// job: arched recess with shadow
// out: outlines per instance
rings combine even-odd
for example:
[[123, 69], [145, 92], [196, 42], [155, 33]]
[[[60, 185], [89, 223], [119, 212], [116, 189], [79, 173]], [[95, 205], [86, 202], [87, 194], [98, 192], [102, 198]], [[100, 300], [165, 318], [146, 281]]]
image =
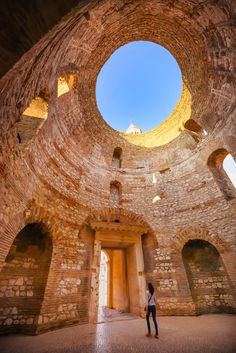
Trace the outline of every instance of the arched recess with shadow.
[[20, 332], [30, 334], [36, 333], [38, 318], [44, 296], [52, 254], [52, 241], [48, 230], [44, 224], [40, 223], [32, 223], [26, 225], [17, 235], [9, 251], [2, 269], [0, 273], [0, 332], [7, 333]]
[[116, 181], [111, 181], [110, 184], [110, 200], [116, 204], [119, 205], [121, 203], [122, 195], [122, 186], [120, 182]]
[[62, 74], [58, 77], [57, 86], [57, 97], [59, 97], [71, 91], [76, 89], [78, 85], [79, 79], [79, 77], [77, 73], [71, 72], [67, 72]]
[[23, 113], [19, 121], [15, 123], [16, 133], [16, 137], [19, 144], [24, 145], [34, 138], [38, 132], [42, 127], [47, 119], [48, 115], [49, 107], [49, 90], [47, 86], [39, 92], [38, 96], [34, 97], [28, 106]]
[[209, 156], [207, 164], [212, 173], [215, 180], [224, 196], [226, 200], [230, 200], [236, 197], [236, 190], [231, 181], [228, 175], [224, 169], [223, 163], [225, 159], [229, 154], [229, 153], [226, 149], [222, 148], [215, 150], [210, 156]]
[[196, 313], [201, 314], [223, 312], [231, 313], [234, 311], [233, 306], [233, 301], [234, 291], [220, 254], [216, 248], [216, 247], [207, 241], [199, 239], [195, 239], [187, 241], [182, 250], [182, 256], [191, 292], [194, 303], [196, 307]]
[[206, 135], [207, 134], [201, 126], [193, 119], [190, 119], [186, 121], [184, 125], [184, 128], [190, 132], [192, 137], [193, 137], [196, 142], [200, 142]]
[[112, 160], [112, 167], [116, 168], [118, 168], [116, 169], [121, 168], [122, 164], [122, 149], [120, 147], [116, 147], [114, 150]]

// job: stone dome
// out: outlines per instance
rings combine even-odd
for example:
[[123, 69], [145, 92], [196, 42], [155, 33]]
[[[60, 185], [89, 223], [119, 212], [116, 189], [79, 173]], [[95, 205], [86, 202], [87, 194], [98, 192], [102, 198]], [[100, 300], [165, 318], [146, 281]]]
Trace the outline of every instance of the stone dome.
[[[98, 308], [100, 252], [105, 249], [113, 266], [108, 283], [111, 295], [107, 306], [142, 316], [146, 282], [151, 281], [157, 293], [159, 315], [194, 315], [217, 312], [235, 313], [235, 268], [236, 192], [223, 167], [224, 158], [230, 153], [236, 161], [235, 28], [235, 2], [230, 0], [218, 1], [180, 0], [173, 1], [153, 0], [93, 0], [80, 2], [49, 31], [1, 78], [0, 133], [1, 212], [0, 219], [0, 331], [4, 333], [21, 332], [33, 334], [77, 323], [95, 322]], [[174, 55], [182, 71], [183, 81], [182, 95], [173, 112], [164, 122], [151, 131], [137, 134], [121, 133], [111, 128], [102, 118], [97, 107], [95, 91], [97, 77], [104, 63], [118, 47], [135, 40], [149, 40], [164, 46]]]

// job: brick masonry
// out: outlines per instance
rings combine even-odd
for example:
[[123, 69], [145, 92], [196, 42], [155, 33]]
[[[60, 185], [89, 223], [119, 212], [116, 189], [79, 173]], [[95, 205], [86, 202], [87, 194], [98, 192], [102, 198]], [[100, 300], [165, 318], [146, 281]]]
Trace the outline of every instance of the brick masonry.
[[[236, 203], [232, 188], [226, 175], [217, 173], [217, 179], [208, 161], [212, 153], [216, 162], [223, 156], [214, 152], [225, 150], [236, 159], [235, 86], [235, 6], [233, 1], [227, 0], [222, 2], [177, 0], [173, 2], [146, 0], [105, 0], [100, 2], [92, 1], [75, 8], [28, 52], [21, 59], [1, 80], [0, 132], [1, 138], [0, 154], [1, 194], [0, 235], [1, 239], [0, 256], [0, 328], [1, 332], [19, 332], [34, 333], [75, 323], [85, 323], [89, 321], [94, 243], [94, 232], [90, 225], [91, 220], [148, 226], [149, 231], [142, 238], [146, 279], [154, 282], [158, 299], [158, 311], [160, 315], [194, 315], [200, 312], [225, 311], [234, 313], [236, 273], [235, 260]], [[116, 131], [106, 124], [97, 109], [95, 93], [96, 78], [102, 66], [115, 49], [127, 42], [140, 39], [153, 41], [165, 46], [176, 58], [181, 68], [183, 77], [183, 95], [173, 114], [157, 128], [144, 134], [130, 137]], [[196, 271], [196, 265], [190, 261], [191, 277], [188, 272], [182, 254], [185, 244], [194, 239], [205, 241], [216, 249], [221, 265], [217, 271]], [[47, 118], [42, 126], [29, 133], [27, 124], [24, 143], [16, 136], [24, 112], [34, 98], [46, 87], [49, 93]], [[67, 75], [75, 75], [77, 84], [58, 98], [57, 89], [58, 78]], [[31, 238], [36, 240], [22, 248], [28, 233], [22, 238], [28, 224], [38, 224], [47, 230], [34, 233]], [[191, 118], [209, 134], [205, 137], [197, 138], [184, 125]], [[121, 165], [113, 162], [115, 148], [122, 150]], [[119, 185], [119, 199], [110, 195], [111, 185]], [[219, 178], [223, 178], [225, 182], [219, 185]], [[153, 204], [156, 195], [162, 196]], [[204, 283], [204, 292], [200, 290]]]

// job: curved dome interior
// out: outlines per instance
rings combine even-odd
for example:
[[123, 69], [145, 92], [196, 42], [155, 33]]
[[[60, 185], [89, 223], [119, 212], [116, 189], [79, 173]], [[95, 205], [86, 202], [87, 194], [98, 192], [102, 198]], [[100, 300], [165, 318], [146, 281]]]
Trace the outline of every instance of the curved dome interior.
[[[117, 279], [116, 288], [120, 290], [122, 300], [116, 297], [108, 299], [110, 307], [140, 315], [143, 310], [142, 296], [145, 292], [145, 284], [151, 280], [158, 294], [159, 315], [195, 315], [207, 313], [235, 311], [235, 270], [234, 266], [236, 221], [235, 214], [236, 190], [223, 168], [224, 159], [230, 154], [236, 160], [235, 85], [235, 25], [235, 3], [228, 0], [222, 2], [189, 0], [164, 1], [148, 0], [95, 1], [81, 2], [31, 48], [0, 81], [1, 98], [0, 113], [0, 163], [2, 212], [0, 218], [0, 257], [0, 305], [4, 313], [0, 328], [3, 333], [23, 332], [33, 334], [76, 323], [96, 322], [98, 307], [98, 279], [101, 251], [105, 250], [114, 266], [110, 281]], [[96, 83], [99, 72], [114, 51], [133, 41], [150, 41], [166, 48], [175, 58], [181, 68], [183, 84], [181, 97], [171, 115], [157, 127], [143, 134], [129, 135], [115, 130], [106, 123], [99, 112], [96, 99]], [[28, 224], [35, 224], [31, 233], [27, 233]], [[50, 252], [45, 245], [50, 243]]]

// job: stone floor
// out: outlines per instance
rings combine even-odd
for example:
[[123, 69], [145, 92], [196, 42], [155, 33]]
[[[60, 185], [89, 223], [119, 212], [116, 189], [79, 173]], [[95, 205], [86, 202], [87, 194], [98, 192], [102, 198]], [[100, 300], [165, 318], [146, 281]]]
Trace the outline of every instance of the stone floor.
[[0, 353], [81, 353], [125, 353], [129, 352], [134, 353], [228, 353], [236, 353], [236, 316], [232, 315], [222, 314], [220, 315], [207, 315], [196, 317], [162, 317], [158, 318], [160, 338], [146, 337], [146, 323], [144, 319], [134, 317], [127, 320], [117, 319], [95, 325], [90, 324], [86, 325], [80, 325], [62, 329], [37, 336], [28, 336], [16, 335], [0, 337]]
[[99, 307], [98, 312], [98, 323], [112, 322], [116, 321], [127, 320], [131, 320], [139, 318], [138, 316], [130, 313], [123, 313], [113, 309], [103, 306], [104, 307]]

